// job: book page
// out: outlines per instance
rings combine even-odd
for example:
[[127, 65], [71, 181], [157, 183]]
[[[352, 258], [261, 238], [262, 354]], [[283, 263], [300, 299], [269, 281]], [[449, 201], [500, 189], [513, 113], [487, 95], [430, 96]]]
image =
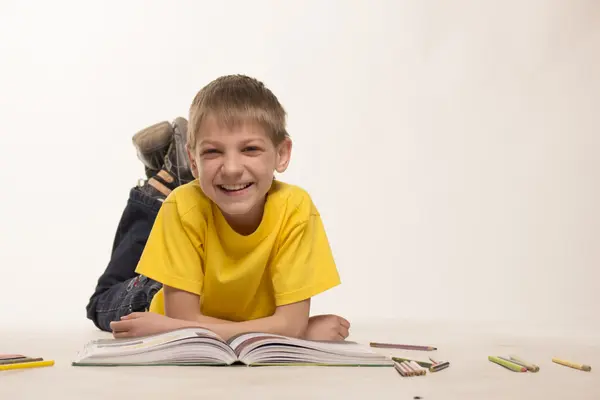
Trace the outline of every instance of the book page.
[[118, 349], [125, 351], [141, 349], [148, 349], [172, 342], [190, 338], [203, 337], [219, 341], [225, 343], [220, 337], [211, 331], [200, 328], [187, 328], [169, 332], [142, 337], [122, 339], [102, 339], [96, 340], [90, 343], [96, 352], [103, 352], [102, 349], [104, 349], [108, 352], [112, 352]]
[[280, 335], [260, 333], [256, 332], [257, 333], [245, 333], [237, 335], [229, 339], [228, 344], [238, 356], [244, 348], [249, 346], [258, 341], [267, 340], [275, 342], [279, 342], [286, 341], [286, 337]]
[[208, 330], [196, 328], [187, 328], [139, 338], [117, 339], [105, 339], [89, 342], [77, 355], [72, 364], [77, 365], [112, 364], [119, 365], [133, 364], [194, 363], [233, 363], [237, 358], [231, 348], [219, 336]]
[[314, 341], [283, 337], [275, 335], [257, 334], [239, 336], [232, 344], [236, 355], [240, 361], [247, 365], [265, 365], [269, 364], [286, 365], [292, 364], [329, 365], [357, 365], [388, 366], [393, 365], [393, 361], [388, 357], [377, 353], [367, 346], [353, 342], [339, 341]]

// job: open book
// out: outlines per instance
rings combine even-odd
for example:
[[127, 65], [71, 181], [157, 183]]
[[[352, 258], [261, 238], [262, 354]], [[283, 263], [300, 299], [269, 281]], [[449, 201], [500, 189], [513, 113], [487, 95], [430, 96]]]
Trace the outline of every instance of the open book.
[[389, 357], [376, 353], [367, 346], [352, 342], [329, 342], [302, 340], [278, 335], [259, 333], [248, 333], [237, 335], [226, 342], [211, 331], [199, 328], [187, 328], [140, 338], [126, 339], [102, 339], [89, 342], [77, 356], [71, 365], [80, 366], [101, 365], [108, 366], [131, 365], [223, 365], [244, 364], [249, 366], [272, 365], [314, 365], [337, 366], [393, 366], [393, 360]]

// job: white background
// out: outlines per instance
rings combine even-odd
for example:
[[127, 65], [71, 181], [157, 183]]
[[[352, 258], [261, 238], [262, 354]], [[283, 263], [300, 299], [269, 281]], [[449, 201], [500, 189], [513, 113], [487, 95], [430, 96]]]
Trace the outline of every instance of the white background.
[[600, 280], [600, 2], [594, 1], [243, 1], [168, 1], [38, 2], [0, 1], [0, 88], [1, 186], [0, 231], [0, 324], [92, 326], [85, 316], [85, 304], [109, 258], [113, 236], [130, 188], [144, 172], [131, 143], [131, 135], [148, 124], [184, 116], [196, 91], [220, 74], [245, 73], [261, 79], [277, 94], [289, 113], [289, 129], [295, 145], [291, 169], [279, 178], [308, 188], [322, 213], [344, 284], [314, 300], [315, 312], [336, 312], [354, 321], [381, 319], [500, 323], [522, 331], [569, 332], [595, 336], [600, 326], [598, 299]]

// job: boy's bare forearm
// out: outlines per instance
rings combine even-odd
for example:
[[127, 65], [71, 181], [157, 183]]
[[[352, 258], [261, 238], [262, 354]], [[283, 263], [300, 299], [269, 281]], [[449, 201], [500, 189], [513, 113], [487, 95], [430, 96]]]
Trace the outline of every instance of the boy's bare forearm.
[[193, 320], [200, 323], [201, 324], [233, 324], [237, 322], [217, 318], [211, 317], [209, 316], [199, 315]]
[[252, 320], [237, 322], [210, 317], [202, 315], [197, 315], [194, 319], [179, 320], [182, 327], [198, 327], [210, 330], [226, 340], [238, 334], [249, 332], [255, 332], [268, 333], [300, 338], [304, 335], [308, 322], [308, 317], [305, 322], [303, 318], [291, 318], [288, 316], [277, 313], [271, 316]]
[[267, 317], [248, 321], [235, 322], [204, 316], [199, 316], [196, 320], [192, 321], [180, 320], [182, 327], [188, 327], [193, 326], [207, 329], [215, 333], [225, 340], [242, 333], [253, 332], [269, 333], [293, 337], [302, 337], [306, 328], [304, 325], [291, 323], [285, 318], [279, 315], [275, 315]]
[[288, 323], [282, 316], [272, 316], [248, 321], [236, 322], [214, 318], [213, 317], [199, 316], [196, 320], [170, 319], [178, 322], [174, 327], [171, 323], [167, 326], [169, 330], [175, 327], [180, 328], [197, 327], [207, 329], [215, 333], [225, 340], [242, 333], [253, 332], [269, 333], [293, 337], [302, 337], [304, 333], [305, 328]]
[[296, 302], [276, 307], [273, 315], [262, 318], [238, 322], [231, 321], [203, 315], [198, 307], [202, 299], [197, 295], [171, 287], [165, 285], [165, 313], [168, 317], [176, 319], [183, 326], [196, 326], [211, 330], [223, 338], [227, 339], [238, 334], [248, 332], [262, 332], [294, 337], [301, 337], [307, 329], [310, 309], [310, 298]]

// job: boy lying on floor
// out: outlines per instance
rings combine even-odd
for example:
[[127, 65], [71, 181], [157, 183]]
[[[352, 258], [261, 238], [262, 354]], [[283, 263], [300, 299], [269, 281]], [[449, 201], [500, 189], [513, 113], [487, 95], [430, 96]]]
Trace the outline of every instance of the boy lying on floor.
[[132, 189], [116, 232], [111, 258], [87, 306], [87, 316], [100, 329], [113, 332], [115, 338], [143, 336], [184, 327], [200, 327], [212, 330], [225, 339], [242, 332], [256, 331], [317, 340], [344, 340], [349, 334], [350, 324], [344, 318], [334, 315], [309, 316], [311, 298], [339, 284], [340, 280], [320, 216], [308, 193], [299, 187], [275, 180], [274, 172], [284, 173], [290, 161], [292, 144], [286, 130], [286, 113], [274, 94], [260, 82], [250, 77], [237, 75], [218, 78], [199, 91], [190, 107], [189, 124], [182, 118], [154, 125], [136, 134], [133, 141], [146, 168], [147, 181]]

